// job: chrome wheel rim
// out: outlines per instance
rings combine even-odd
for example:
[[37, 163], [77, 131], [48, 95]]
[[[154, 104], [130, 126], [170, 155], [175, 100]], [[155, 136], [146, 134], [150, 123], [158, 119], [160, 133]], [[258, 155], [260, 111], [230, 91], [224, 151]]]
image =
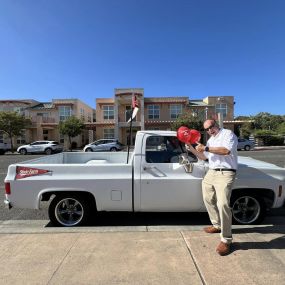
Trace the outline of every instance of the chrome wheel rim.
[[80, 223], [83, 218], [84, 214], [84, 210], [82, 204], [77, 200], [73, 198], [65, 198], [60, 201], [57, 204], [55, 208], [55, 216], [59, 223], [65, 226], [74, 226]]
[[232, 209], [233, 215], [236, 221], [242, 224], [248, 224], [252, 223], [258, 219], [261, 210], [259, 202], [253, 197], [249, 196], [242, 196], [237, 199], [234, 203]]

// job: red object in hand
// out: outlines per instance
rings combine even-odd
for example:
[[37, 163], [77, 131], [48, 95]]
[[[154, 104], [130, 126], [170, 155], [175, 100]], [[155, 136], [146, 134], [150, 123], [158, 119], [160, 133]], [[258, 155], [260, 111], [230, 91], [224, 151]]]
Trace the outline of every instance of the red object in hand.
[[190, 138], [191, 136], [190, 141], [191, 142], [189, 143], [194, 144], [200, 141], [201, 137], [201, 136], [200, 132], [194, 129], [191, 129], [190, 132]]
[[188, 144], [192, 144], [196, 143], [200, 140], [201, 136], [199, 131], [195, 130], [191, 130], [188, 128], [184, 126], [181, 126], [177, 131], [177, 138], [182, 142]]
[[177, 137], [181, 142], [186, 143], [190, 143], [191, 136], [190, 131], [190, 129], [184, 126], [181, 126], [177, 131]]

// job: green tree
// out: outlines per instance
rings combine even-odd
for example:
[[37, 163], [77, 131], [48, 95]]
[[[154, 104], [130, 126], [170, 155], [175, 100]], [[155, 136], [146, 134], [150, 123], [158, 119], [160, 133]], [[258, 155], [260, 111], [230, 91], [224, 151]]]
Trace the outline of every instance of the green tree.
[[255, 129], [254, 131], [254, 124], [251, 122], [247, 122], [243, 124], [242, 124], [240, 128], [240, 136], [245, 138], [249, 138], [250, 135], [254, 133]]
[[0, 130], [1, 130], [5, 133], [6, 133], [10, 140], [11, 148], [12, 153], [14, 150], [13, 141], [13, 137], [19, 136], [23, 135], [23, 130], [30, 125], [31, 125], [31, 121], [30, 119], [26, 119], [23, 115], [18, 114], [17, 112], [0, 112]]
[[74, 116], [71, 116], [66, 120], [62, 122], [60, 122], [59, 127], [59, 132], [64, 135], [67, 135], [69, 139], [70, 149], [72, 152], [72, 144], [71, 139], [81, 134], [84, 128], [84, 123], [79, 119]]
[[278, 134], [283, 135], [285, 135], [285, 119], [284, 122], [279, 125], [277, 129]]
[[171, 124], [171, 129], [175, 131], [177, 131], [178, 128], [182, 126], [185, 126], [191, 129], [195, 129], [201, 131], [203, 131], [203, 119], [204, 113], [194, 113], [189, 110], [187, 110], [187, 111], [180, 115], [176, 120], [176, 121]]
[[254, 116], [253, 115], [253, 119], [255, 123], [255, 128], [258, 129], [268, 130], [275, 131], [277, 130], [278, 126], [284, 122], [284, 117], [279, 115], [272, 115], [269, 113], [265, 112], [261, 112]]

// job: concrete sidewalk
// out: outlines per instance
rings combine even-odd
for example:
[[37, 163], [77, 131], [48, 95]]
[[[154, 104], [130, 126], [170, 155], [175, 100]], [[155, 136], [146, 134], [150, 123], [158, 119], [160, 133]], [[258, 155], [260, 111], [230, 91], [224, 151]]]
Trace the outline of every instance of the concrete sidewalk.
[[221, 257], [214, 251], [219, 241], [219, 234], [207, 234], [200, 230], [173, 230], [165, 231], [139, 228], [129, 229], [125, 231], [115, 231], [87, 232], [83, 229], [79, 232], [64, 231], [51, 233], [48, 229], [41, 232], [18, 234], [0, 232], [0, 259], [1, 263], [0, 279], [3, 284], [100, 284], [104, 285], [123, 284], [155, 284], [159, 285], [200, 284], [279, 284], [285, 284], [285, 226], [264, 226], [253, 228], [234, 228], [234, 241], [232, 253], [227, 256]]

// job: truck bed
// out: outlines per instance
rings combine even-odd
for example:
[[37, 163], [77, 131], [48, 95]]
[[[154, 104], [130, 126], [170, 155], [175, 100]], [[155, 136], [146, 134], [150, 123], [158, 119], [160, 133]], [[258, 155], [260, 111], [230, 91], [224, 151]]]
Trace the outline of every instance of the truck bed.
[[[127, 164], [127, 152], [64, 152], [62, 153], [56, 154], [48, 156], [42, 156], [42, 157], [17, 163], [18, 165], [35, 164], [115, 164]], [[131, 164], [132, 154], [130, 151], [129, 156], [129, 160], [128, 164]]]

